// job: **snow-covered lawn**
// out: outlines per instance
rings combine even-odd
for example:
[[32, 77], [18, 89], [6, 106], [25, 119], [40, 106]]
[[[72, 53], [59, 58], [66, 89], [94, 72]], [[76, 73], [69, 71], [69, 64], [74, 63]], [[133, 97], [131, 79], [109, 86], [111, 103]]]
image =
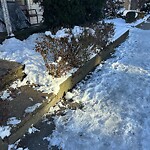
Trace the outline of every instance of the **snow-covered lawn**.
[[69, 92], [74, 101], [81, 101], [84, 105], [84, 107], [81, 111], [80, 109], [74, 110], [68, 110], [65, 116], [59, 116], [55, 117], [56, 128], [51, 136], [46, 138], [49, 141], [50, 145], [56, 145], [61, 148], [65, 150], [113, 150], [148, 150], [150, 147], [150, 81], [150, 31], [146, 31], [136, 28], [130, 29], [130, 35], [127, 41], [117, 48], [113, 58], [106, 61], [105, 64], [98, 66], [96, 70], [92, 74], [90, 79], [81, 83], [73, 90], [71, 95]]

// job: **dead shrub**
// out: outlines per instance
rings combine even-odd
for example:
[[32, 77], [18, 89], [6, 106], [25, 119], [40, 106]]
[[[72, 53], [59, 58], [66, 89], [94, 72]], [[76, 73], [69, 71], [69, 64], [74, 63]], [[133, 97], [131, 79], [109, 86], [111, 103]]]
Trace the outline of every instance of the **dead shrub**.
[[55, 77], [59, 77], [65, 74], [70, 70], [73, 68], [78, 68], [82, 66], [86, 61], [88, 61], [93, 53], [97, 53], [104, 49], [108, 45], [110, 37], [113, 35], [113, 25], [111, 24], [106, 24], [102, 22], [95, 25], [91, 25], [91, 27], [83, 28], [83, 32], [77, 36], [73, 34], [71, 29], [67, 29], [68, 34], [69, 35], [61, 38], [57, 38], [49, 36], [45, 36], [41, 41], [37, 41], [36, 48], [35, 46], [36, 51], [41, 53], [45, 62], [47, 69], [51, 75]]

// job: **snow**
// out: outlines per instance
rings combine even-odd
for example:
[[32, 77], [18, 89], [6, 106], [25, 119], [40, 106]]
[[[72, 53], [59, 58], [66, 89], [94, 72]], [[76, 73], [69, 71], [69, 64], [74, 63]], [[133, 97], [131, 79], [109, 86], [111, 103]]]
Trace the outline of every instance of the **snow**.
[[76, 26], [72, 29], [72, 34], [76, 37], [77, 37], [83, 33], [84, 29], [82, 27]]
[[[57, 94], [60, 88], [59, 85], [69, 77], [75, 70], [71, 70], [67, 75], [63, 76], [60, 78], [54, 78], [50, 75], [49, 74], [45, 66], [45, 64], [43, 58], [40, 53], [39, 53], [35, 51], [35, 47], [37, 39], [41, 40], [39, 39], [45, 35], [41, 33], [39, 34], [35, 34], [31, 35], [27, 40], [21, 41], [15, 38], [6, 39], [0, 46], [0, 59], [10, 60], [11, 61], [15, 61], [25, 65], [25, 69], [24, 71], [27, 76], [25, 77], [23, 81], [18, 80], [14, 82], [11, 86], [13, 88], [17, 88], [26, 85], [36, 85], [34, 88], [37, 90], [41, 91], [44, 93], [52, 93]], [[59, 30], [54, 36], [49, 30], [44, 33], [48, 36], [50, 36], [49, 35], [53, 37], [58, 38], [69, 36], [68, 34], [70, 34], [67, 32], [71, 32], [75, 37], [77, 37], [81, 35], [84, 29], [84, 28], [77, 26], [76, 26], [70, 31], [66, 28]], [[120, 29], [115, 31], [117, 34], [114, 39], [122, 34], [123, 32], [119, 32], [123, 30], [125, 32], [128, 29], [121, 27], [120, 26], [121, 30]], [[108, 21], [116, 23], [116, 30], [120, 27], [119, 26], [116, 22], [120, 19], [116, 20], [118, 19], [114, 20]], [[89, 32], [91, 32], [91, 34], [94, 34], [94, 31], [92, 29], [88, 28]], [[122, 19], [121, 22], [123, 22]], [[61, 59], [57, 60], [60, 61], [60, 60]]]
[[[138, 13], [138, 11], [136, 10], [124, 10], [123, 12], [123, 16], [127, 16], [125, 15], [129, 12], [133, 12]], [[136, 17], [135, 16], [135, 18], [136, 18]]]
[[[24, 79], [23, 81], [18, 80], [14, 82], [11, 86], [13, 88], [15, 88], [23, 86], [28, 84], [33, 85], [31, 84], [37, 85], [35, 88], [35, 89], [43, 92], [44, 93], [52, 93], [57, 94], [60, 88], [59, 85], [66, 79], [75, 71], [74, 69], [69, 72], [65, 75], [60, 78], [54, 78], [50, 75], [49, 74], [45, 66], [45, 64], [43, 58], [40, 53], [39, 53], [35, 51], [35, 47], [37, 39], [40, 40], [40, 38], [44, 36], [45, 35], [41, 33], [39, 34], [34, 34], [32, 35], [27, 39], [23, 41], [21, 41], [18, 39], [14, 38], [6, 39], [0, 47], [0, 59], [2, 59], [19, 62], [20, 63], [26, 66], [24, 71], [27, 75]], [[60, 30], [56, 33], [55, 37], [58, 38], [64, 37], [67, 33], [66, 32], [67, 28]], [[52, 35], [50, 31], [48, 31], [44, 34], [48, 35]], [[60, 61], [60, 60], [61, 59], [57, 60]]]
[[0, 99], [5, 100], [7, 100], [12, 101], [13, 99], [11, 96], [11, 90], [10, 92], [7, 88], [7, 90], [1, 91], [0, 94]]
[[28, 129], [28, 133], [31, 134], [36, 132], [40, 132], [40, 130], [32, 126], [32, 127]]
[[41, 106], [42, 104], [43, 103], [38, 103], [34, 105], [26, 108], [25, 111], [25, 113], [31, 113]]
[[45, 34], [47, 36], [53, 37], [52, 33], [50, 32], [52, 31], [46, 31]]
[[138, 19], [138, 20], [132, 23], [126, 23], [124, 19], [120, 18], [111, 19], [107, 20], [104, 21], [107, 23], [113, 23], [115, 27], [114, 26], [115, 30], [114, 33], [115, 33], [112, 39], [112, 42], [119, 38], [120, 36], [129, 30], [138, 25], [142, 23], [142, 22], [148, 20], [146, 19], [150, 17], [150, 15], [145, 16], [143, 19]]
[[58, 30], [56, 33], [55, 37], [58, 39], [66, 37], [69, 37], [70, 35], [70, 34], [66, 32], [69, 32], [69, 29], [65, 28], [64, 29]]
[[10, 93], [6, 90], [4, 91], [3, 91], [1, 95], [1, 99], [3, 100], [7, 99], [10, 95]]
[[58, 39], [68, 37], [68, 39], [71, 35], [72, 34], [76, 37], [80, 36], [83, 32], [84, 30], [84, 28], [79, 26], [74, 26], [74, 27], [70, 32], [70, 29], [66, 28], [61, 29], [57, 31], [55, 35], [52, 34], [51, 31], [46, 31], [45, 34], [46, 36], [50, 36], [52, 38]]
[[20, 123], [22, 121], [20, 120], [15, 117], [12, 117], [8, 119], [7, 124], [8, 125], [13, 125], [14, 126]]
[[67, 92], [65, 96], [65, 99], [68, 100], [72, 99], [74, 95], [73, 93], [69, 92]]
[[[7, 39], [4, 41], [2, 45], [0, 45], [0, 59], [4, 59], [12, 61], [21, 62], [19, 63], [25, 64], [25, 71], [24, 71], [27, 75], [25, 79], [22, 81], [17, 81], [10, 87], [16, 88], [25, 85], [29, 84], [33, 84], [40, 85], [35, 89], [47, 93], [52, 93], [57, 94], [57, 93], [59, 90], [59, 85], [68, 77], [66, 76], [64, 76], [61, 78], [54, 79], [53, 77], [49, 75], [46, 69], [44, 61], [42, 57], [39, 53], [34, 50], [37, 38], [43, 37], [41, 36], [44, 34], [32, 34], [27, 40], [21, 41], [15, 38]], [[70, 74], [67, 75], [69, 76]]]
[[11, 127], [7, 126], [0, 126], [0, 138], [4, 139], [4, 138], [9, 136], [11, 133], [10, 134]]
[[148, 150], [150, 146], [149, 142], [150, 140], [150, 102], [150, 56], [149, 58], [150, 50], [150, 30], [143, 30], [135, 28], [130, 28], [130, 34], [128, 39], [116, 49], [116, 54], [115, 52], [114, 57], [108, 60], [102, 65], [98, 66], [96, 70], [92, 74], [88, 80], [78, 84], [76, 88], [71, 92], [74, 96], [73, 100], [79, 100], [83, 103], [84, 107], [81, 111], [80, 109], [74, 110], [68, 110], [64, 116], [58, 116], [54, 117], [56, 128], [51, 136], [45, 137], [49, 142], [49, 146], [57, 145], [60, 149], [69, 150], [76, 150], [80, 149], [85, 150], [95, 150], [102, 149], [113, 150], [111, 149], [124, 150], [130, 149], [132, 150], [137, 149]]
[[[20, 139], [13, 144], [8, 145], [8, 150], [30, 150], [28, 148], [21, 148], [21, 147], [18, 147], [18, 145], [20, 141]], [[17, 148], [18, 147], [18, 148]]]

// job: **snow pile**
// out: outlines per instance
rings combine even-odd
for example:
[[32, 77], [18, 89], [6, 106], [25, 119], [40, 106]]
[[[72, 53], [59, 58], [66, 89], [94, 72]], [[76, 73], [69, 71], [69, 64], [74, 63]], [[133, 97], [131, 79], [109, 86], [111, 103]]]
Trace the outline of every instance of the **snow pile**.
[[73, 35], [76, 37], [80, 36], [83, 32], [84, 30], [84, 28], [79, 26], [75, 26], [71, 31], [69, 28], [64, 28], [62, 29], [57, 31], [55, 35], [52, 34], [51, 31], [46, 31], [45, 34], [46, 36], [50, 36], [52, 38], [58, 39], [67, 37], [70, 38], [71, 38], [72, 34]]
[[[67, 75], [60, 78], [55, 79], [50, 75], [46, 69], [45, 64], [43, 58], [40, 53], [36, 52], [35, 49], [35, 45], [38, 37], [39, 41], [41, 39], [40, 38], [44, 36], [44, 32], [43, 34], [35, 34], [31, 35], [27, 40], [21, 41], [15, 38], [7, 39], [4, 41], [2, 45], [0, 45], [0, 59], [5, 59], [7, 60], [19, 62], [25, 65], [25, 72], [27, 75], [25, 79], [21, 82], [20, 80], [15, 82], [14, 83], [11, 87], [16, 88], [25, 85], [29, 84], [32, 85], [32, 84], [36, 85], [35, 89], [41, 91], [45, 93], [52, 93], [57, 94], [59, 90], [59, 86], [66, 78], [72, 74], [72, 71], [67, 74]], [[78, 40], [78, 37], [82, 34], [85, 29], [90, 31], [89, 32], [94, 35], [94, 30], [93, 30], [89, 28], [84, 28], [77, 26], [75, 26], [72, 30], [68, 31], [70, 30], [66, 28], [59, 30], [54, 36], [50, 31], [46, 31], [45, 34], [54, 38], [58, 38], [71, 36], [70, 31]], [[106, 20], [107, 23], [114, 23], [116, 28], [115, 31], [115, 35], [112, 41], [113, 41], [129, 29], [129, 26], [131, 29], [132, 24], [128, 24], [126, 25], [124, 20], [120, 19], [114, 19], [112, 20]]]
[[15, 88], [28, 84], [33, 84], [38, 85], [36, 88], [36, 89], [46, 93], [50, 93], [52, 92], [56, 94], [59, 90], [59, 85], [68, 77], [66, 76], [61, 78], [55, 79], [51, 76], [48, 73], [46, 69], [45, 64], [41, 55], [42, 54], [40, 54], [34, 50], [37, 38], [39, 39], [45, 34], [32, 34], [27, 40], [21, 41], [15, 38], [7, 39], [4, 41], [2, 45], [0, 45], [0, 59], [2, 59], [19, 62], [23, 64], [25, 64], [25, 72], [27, 75], [25, 79], [21, 82], [20, 80], [15, 82], [14, 83], [11, 87]]
[[90, 79], [83, 84], [81, 83], [73, 90], [74, 100], [81, 100], [84, 105], [83, 109], [72, 110], [68, 110], [65, 116], [59, 116], [55, 117], [56, 128], [51, 136], [46, 138], [49, 141], [50, 145], [56, 145], [60, 148], [67, 150], [76, 150], [80, 149], [85, 150], [91, 150], [106, 149], [110, 150], [115, 149], [120, 150], [135, 149], [139, 149], [148, 150], [150, 146], [150, 125], [150, 102], [149, 104], [150, 96], [150, 59], [149, 55], [150, 51], [150, 41], [149, 39], [150, 31], [144, 31], [139, 29], [133, 28], [131, 32], [128, 40], [119, 47], [118, 47], [114, 57], [106, 61], [104, 65], [100, 65], [95, 71], [92, 75]]
[[[43, 34], [32, 34], [27, 40], [21, 41], [15, 38], [7, 39], [4, 41], [2, 45], [0, 45], [0, 59], [2, 59], [19, 62], [25, 65], [25, 71], [24, 71], [27, 75], [25, 79], [23, 81], [17, 80], [19, 81], [15, 81], [13, 85], [11, 85], [12, 88], [16, 88], [25, 85], [29, 84], [32, 85], [32, 84], [36, 85], [35, 89], [41, 91], [45, 93], [52, 93], [57, 94], [59, 90], [59, 85], [69, 76], [75, 71], [74, 69], [70, 71], [67, 75], [63, 76], [60, 78], [55, 79], [50, 75], [49, 74], [45, 66], [45, 63], [41, 54], [35, 51], [35, 47], [37, 39], [39, 40], [45, 35]], [[51, 35], [53, 34], [49, 31], [44, 32], [47, 36], [51, 36], [54, 38], [59, 38], [69, 36], [67, 37], [72, 36], [68, 33], [67, 33], [69, 29], [64, 28], [64, 29], [57, 31], [56, 35]], [[79, 36], [83, 31], [82, 27], [75, 26], [72, 31], [72, 32], [75, 36]], [[9, 96], [5, 91], [4, 96], [2, 96], [3, 100], [5, 97], [5, 99]]]
[[[74, 71], [71, 70], [68, 74], [60, 78], [55, 79], [50, 75], [49, 74], [45, 66], [45, 63], [41, 54], [35, 51], [35, 47], [37, 39], [40, 40], [40, 38], [44, 36], [44, 34], [33, 34], [27, 39], [23, 41], [21, 41], [15, 38], [7, 39], [4, 41], [2, 45], [0, 45], [0, 59], [2, 59], [19, 62], [25, 65], [25, 71], [24, 71], [27, 75], [25, 79], [22, 81], [19, 80], [14, 82], [14, 84], [10, 87], [15, 88], [28, 84], [32, 85], [32, 84], [36, 85], [34, 89], [39, 90], [45, 93], [52, 93], [57, 94], [59, 90], [59, 86], [67, 77], [71, 75]], [[54, 35], [49, 31], [46, 31], [45, 34], [54, 38], [59, 38], [74, 35], [77, 39], [78, 41], [78, 37], [82, 34], [85, 29], [89, 31], [92, 35], [94, 34], [94, 30], [93, 30], [89, 28], [84, 28], [77, 26], [75, 26], [72, 30], [68, 31], [70, 29], [65, 28], [60, 30]], [[72, 35], [69, 33], [68, 32], [72, 32]], [[70, 38], [72, 37], [68, 37], [68, 39]]]

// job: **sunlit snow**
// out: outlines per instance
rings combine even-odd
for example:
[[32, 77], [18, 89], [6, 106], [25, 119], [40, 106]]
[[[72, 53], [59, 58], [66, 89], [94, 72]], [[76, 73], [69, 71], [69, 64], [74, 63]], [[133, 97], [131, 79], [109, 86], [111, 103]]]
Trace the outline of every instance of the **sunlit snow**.
[[78, 149], [87, 150], [113, 150], [128, 150], [126, 149], [135, 150], [148, 150], [150, 146], [150, 74], [150, 31], [132, 28], [128, 39], [121, 46], [116, 49], [116, 52], [113, 57], [105, 62], [104, 65], [100, 65], [93, 73], [90, 79], [84, 82], [79, 84], [72, 92], [74, 95], [74, 99], [80, 100], [84, 105], [83, 109], [72, 110], [68, 110], [67, 114], [64, 116], [55, 117], [56, 130], [55, 128], [52, 135], [46, 138], [49, 141], [50, 145], [56, 145], [60, 148], [67, 150], [80, 150]]

